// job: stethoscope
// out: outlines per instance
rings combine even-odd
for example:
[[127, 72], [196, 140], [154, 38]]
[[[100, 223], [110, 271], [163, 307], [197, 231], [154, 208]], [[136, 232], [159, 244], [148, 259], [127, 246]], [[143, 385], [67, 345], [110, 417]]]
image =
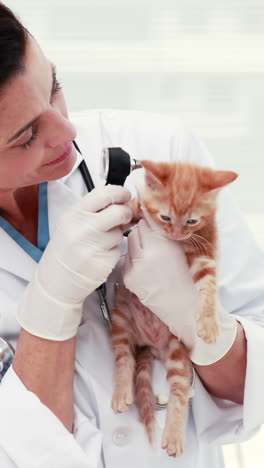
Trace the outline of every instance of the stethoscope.
[[[100, 177], [105, 180], [105, 184], [124, 185], [124, 183], [129, 174], [135, 169], [142, 167], [140, 161], [132, 158], [126, 151], [119, 147], [113, 147], [109, 148], [104, 148], [102, 152], [100, 170]], [[110, 313], [106, 297], [106, 287], [105, 283], [100, 286], [96, 289], [99, 299], [101, 312], [110, 327], [111, 322], [110, 319]], [[92, 178], [84, 158], [78, 166], [84, 182], [88, 191], [89, 192], [95, 188]], [[82, 155], [81, 151], [76, 142], [72, 141], [77, 151]], [[127, 236], [127, 233], [123, 234]]]

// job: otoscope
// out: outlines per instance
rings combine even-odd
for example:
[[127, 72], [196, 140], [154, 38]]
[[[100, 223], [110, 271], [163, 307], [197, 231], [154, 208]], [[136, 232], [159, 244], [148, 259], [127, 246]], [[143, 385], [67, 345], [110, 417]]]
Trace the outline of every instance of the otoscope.
[[126, 179], [131, 172], [135, 169], [142, 167], [140, 160], [133, 158], [125, 151], [119, 147], [112, 147], [108, 148], [104, 148], [102, 151], [101, 162], [100, 175], [106, 182], [106, 184], [123, 185]]

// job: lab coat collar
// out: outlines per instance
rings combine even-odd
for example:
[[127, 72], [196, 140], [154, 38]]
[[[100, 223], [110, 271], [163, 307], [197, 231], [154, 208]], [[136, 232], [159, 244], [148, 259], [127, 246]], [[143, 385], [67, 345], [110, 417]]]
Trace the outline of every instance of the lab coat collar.
[[[27, 281], [31, 280], [33, 276], [37, 263], [30, 255], [26, 252], [0, 227], [0, 268], [5, 270]], [[64, 184], [62, 180], [48, 182], [48, 205], [49, 227], [50, 234], [52, 234], [56, 226], [57, 221], [59, 218], [68, 207], [78, 199], [78, 196], [68, 187]]]

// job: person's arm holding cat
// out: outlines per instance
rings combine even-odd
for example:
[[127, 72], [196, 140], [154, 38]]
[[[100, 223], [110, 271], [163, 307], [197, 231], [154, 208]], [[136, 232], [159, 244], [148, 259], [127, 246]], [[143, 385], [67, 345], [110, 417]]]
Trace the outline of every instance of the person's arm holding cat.
[[206, 388], [211, 394], [217, 397], [233, 401], [239, 404], [243, 404], [244, 397], [246, 370], [247, 356], [247, 342], [244, 330], [241, 324], [237, 321], [237, 332], [235, 340], [231, 347], [223, 357], [210, 365], [204, 366], [196, 365], [194, 362], [194, 366]]

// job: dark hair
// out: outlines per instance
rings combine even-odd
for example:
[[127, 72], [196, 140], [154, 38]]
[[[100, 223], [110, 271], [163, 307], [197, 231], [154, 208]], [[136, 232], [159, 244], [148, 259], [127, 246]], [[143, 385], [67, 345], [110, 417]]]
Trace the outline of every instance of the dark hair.
[[27, 30], [9, 8], [5, 6], [1, 1], [0, 4], [0, 91], [16, 74], [23, 72], [24, 68], [23, 60], [24, 61], [27, 39], [29, 34]]

